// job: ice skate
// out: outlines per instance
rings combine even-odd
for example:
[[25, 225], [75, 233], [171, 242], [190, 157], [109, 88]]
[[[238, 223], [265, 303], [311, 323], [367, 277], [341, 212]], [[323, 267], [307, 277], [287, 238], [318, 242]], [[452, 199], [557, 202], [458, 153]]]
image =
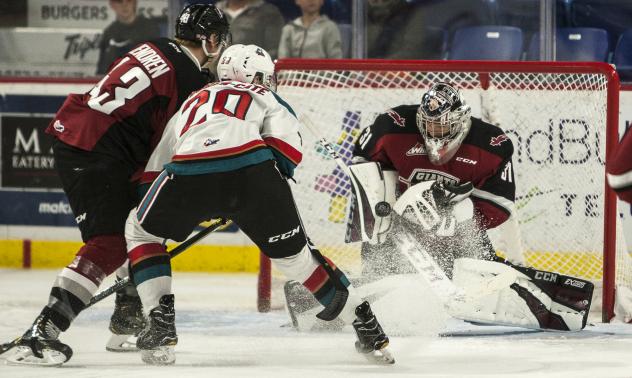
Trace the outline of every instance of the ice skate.
[[357, 319], [353, 321], [352, 325], [356, 332], [358, 339], [355, 344], [356, 350], [367, 358], [371, 362], [381, 364], [394, 364], [395, 360], [387, 348], [389, 344], [389, 339], [378, 322], [370, 307], [369, 303], [365, 301], [356, 308], [355, 313]]
[[15, 345], [9, 353], [6, 359], [7, 364], [14, 365], [25, 365], [55, 367], [61, 365], [66, 362], [71, 358], [73, 353], [71, 348], [58, 340], [60, 330], [51, 322], [47, 307], [36, 319], [30, 329], [26, 331], [24, 335], [12, 342]]
[[176, 334], [175, 323], [174, 295], [163, 295], [159, 302], [159, 306], [151, 310], [145, 327], [138, 336], [136, 345], [141, 352], [141, 357], [144, 362], [148, 364], [159, 365], [167, 365], [175, 363], [175, 358], [174, 347], [177, 343], [178, 339]]
[[136, 344], [136, 337], [143, 329], [145, 325], [145, 321], [142, 311], [142, 305], [139, 297], [126, 294], [125, 289], [116, 293], [115, 306], [114, 312], [111, 318], [109, 328], [112, 334], [106, 345], [106, 350], [113, 352], [133, 352], [138, 351]]

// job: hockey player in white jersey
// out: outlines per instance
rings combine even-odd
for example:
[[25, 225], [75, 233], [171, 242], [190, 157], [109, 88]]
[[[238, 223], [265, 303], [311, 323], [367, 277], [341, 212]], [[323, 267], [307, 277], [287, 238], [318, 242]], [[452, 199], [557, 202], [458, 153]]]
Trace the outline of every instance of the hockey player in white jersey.
[[200, 222], [213, 218], [230, 218], [268, 256], [285, 275], [304, 284], [325, 308], [316, 316], [329, 321], [338, 318], [352, 324], [357, 334], [356, 349], [370, 360], [379, 363], [394, 363], [387, 347], [389, 341], [367, 303], [356, 294], [344, 273], [310, 244], [303, 230], [287, 181], [302, 158], [299, 123], [291, 107], [275, 93], [274, 65], [267, 52], [254, 45], [234, 45], [227, 49], [219, 60], [218, 75], [220, 81], [192, 94], [168, 125], [160, 143], [150, 160], [147, 173], [161, 171], [139, 206], [130, 213], [126, 228], [126, 238], [133, 279], [148, 315], [148, 324], [138, 337], [137, 345], [145, 362], [152, 364], [170, 364], [175, 362], [174, 346], [177, 342], [175, 323], [174, 296], [171, 289], [171, 269], [169, 256], [162, 245], [163, 239], [184, 240]]

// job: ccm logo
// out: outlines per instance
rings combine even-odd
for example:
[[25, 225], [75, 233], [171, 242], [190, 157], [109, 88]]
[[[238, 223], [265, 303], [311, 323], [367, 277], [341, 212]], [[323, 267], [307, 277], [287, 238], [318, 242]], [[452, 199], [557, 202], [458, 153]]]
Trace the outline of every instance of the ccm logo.
[[476, 165], [477, 163], [477, 161], [461, 157], [456, 157], [456, 161], [458, 161], [473, 165]]
[[294, 229], [284, 233], [270, 237], [268, 240], [269, 243], [273, 243], [278, 241], [287, 239], [299, 233], [300, 227], [300, 225]]
[[583, 288], [586, 284], [586, 282], [580, 281], [569, 278], [565, 280], [565, 285], [568, 285], [573, 286], [579, 288]]
[[535, 279], [538, 280], [548, 281], [551, 282], [555, 282], [557, 278], [557, 274], [548, 272], [537, 271], [535, 275]]
[[76, 223], [78, 224], [86, 220], [87, 215], [88, 214], [84, 212], [75, 218]]

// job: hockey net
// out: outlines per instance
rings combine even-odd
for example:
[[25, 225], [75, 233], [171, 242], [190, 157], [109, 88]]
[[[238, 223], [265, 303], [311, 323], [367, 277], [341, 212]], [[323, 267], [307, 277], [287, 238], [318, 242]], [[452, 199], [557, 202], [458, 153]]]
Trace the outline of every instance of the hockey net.
[[[605, 320], [613, 317], [615, 286], [632, 287], [632, 266], [618, 221], [615, 196], [606, 186], [604, 168], [610, 145], [617, 142], [619, 80], [610, 65], [597, 63], [491, 62], [423, 62], [282, 60], [277, 63], [278, 92], [301, 117], [306, 117], [319, 128], [322, 136], [337, 145], [338, 151], [346, 160], [351, 157], [354, 142], [361, 129], [371, 124], [377, 115], [394, 106], [419, 103], [422, 93], [435, 82], [445, 81], [457, 86], [472, 109], [472, 115], [500, 126], [513, 141], [515, 151], [513, 161], [517, 190], [513, 225], [493, 230], [490, 235], [500, 253], [533, 267], [588, 279], [595, 283], [598, 296], [593, 302], [593, 310], [602, 311]], [[312, 132], [303, 130], [304, 157], [296, 172], [293, 190], [308, 235], [320, 250], [351, 276], [361, 274], [360, 243], [345, 244], [346, 223], [350, 207], [350, 183], [343, 173], [322, 149]], [[278, 289], [283, 278], [270, 268], [269, 261], [262, 258], [258, 306], [263, 310], [284, 300]]]

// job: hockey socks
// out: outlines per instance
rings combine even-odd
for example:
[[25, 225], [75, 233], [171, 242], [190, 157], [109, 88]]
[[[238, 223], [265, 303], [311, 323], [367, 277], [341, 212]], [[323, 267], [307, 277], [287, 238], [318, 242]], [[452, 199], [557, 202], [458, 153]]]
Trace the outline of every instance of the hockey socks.
[[47, 307], [51, 310], [50, 317], [54, 324], [62, 331], [67, 330], [74, 319], [88, 304], [106, 275], [101, 268], [83, 256], [77, 256], [70, 265], [63, 269], [57, 277], [51, 290]]
[[154, 308], [158, 307], [160, 298], [164, 295], [171, 294], [171, 270], [170, 257], [165, 248], [159, 243], [147, 243], [145, 244], [138, 244], [131, 249], [128, 254], [131, 266], [131, 271], [133, 280], [143, 304], [144, 311], [147, 315]]

